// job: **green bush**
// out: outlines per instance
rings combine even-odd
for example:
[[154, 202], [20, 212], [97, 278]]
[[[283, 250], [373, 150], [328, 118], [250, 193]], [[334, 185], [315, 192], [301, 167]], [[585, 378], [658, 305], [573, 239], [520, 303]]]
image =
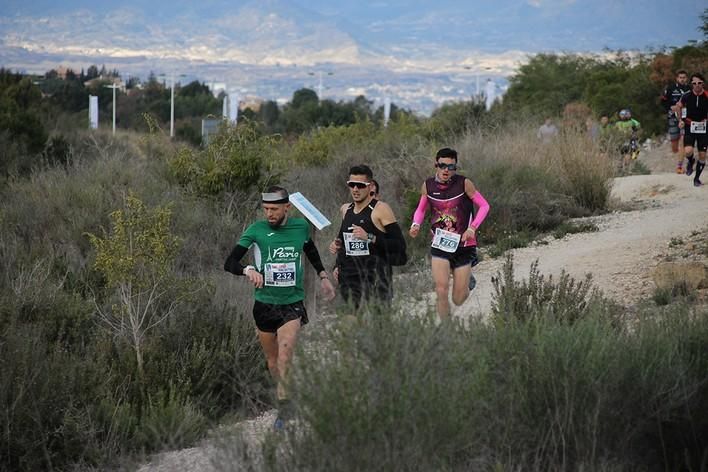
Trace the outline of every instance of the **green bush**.
[[49, 165], [67, 165], [71, 161], [72, 155], [72, 150], [69, 142], [63, 135], [55, 135], [50, 138], [45, 147], [42, 154], [44, 159], [46, 160]]
[[490, 242], [504, 238], [507, 234], [525, 230], [539, 232], [549, 231], [569, 217], [584, 215], [586, 211], [576, 205], [570, 196], [564, 193], [558, 186], [557, 176], [538, 167], [530, 164], [513, 167], [502, 163], [478, 170], [473, 181], [490, 203], [492, 214], [479, 233], [483, 241]]
[[227, 192], [247, 192], [254, 188], [259, 189], [270, 183], [276, 183], [278, 178], [274, 170], [279, 146], [277, 136], [261, 136], [255, 125], [250, 122], [234, 127], [223, 125], [221, 131], [213, 137], [206, 149], [198, 150], [184, 147], [167, 160], [170, 170], [179, 183], [200, 196], [217, 196]]
[[211, 305], [211, 298], [206, 296], [187, 305], [174, 322], [152, 333], [145, 351], [145, 371], [142, 381], [136, 373], [135, 358], [129, 346], [95, 328], [95, 320], [87, 317], [86, 304], [77, 304], [71, 296], [42, 295], [51, 285], [45, 282], [36, 292], [21, 291], [22, 300], [1, 298], [0, 321], [0, 401], [5, 412], [0, 421], [4, 433], [0, 438], [0, 468], [27, 470], [61, 468], [80, 463], [90, 465], [109, 464], [130, 453], [186, 446], [202, 436], [209, 425], [226, 414], [246, 414], [269, 404], [269, 378], [253, 329], [252, 320], [239, 311]]
[[656, 98], [661, 92], [663, 84], [651, 81], [650, 55], [631, 55], [621, 50], [612, 55], [594, 56], [571, 54], [539, 54], [530, 58], [510, 80], [510, 85], [501, 107], [509, 116], [527, 113], [534, 114], [540, 122], [544, 117], [560, 115], [564, 106], [569, 103], [580, 102], [589, 105], [596, 116], [616, 114], [620, 109], [630, 108], [633, 114], [642, 124], [642, 128], [649, 136], [665, 132], [664, 114], [656, 103]]
[[17, 313], [4, 314], [12, 320], [0, 330], [0, 359], [0, 400], [4, 414], [0, 418], [3, 433], [0, 440], [0, 468], [7, 470], [50, 470], [78, 462], [94, 463], [103, 455], [102, 438], [102, 425], [97, 424], [93, 415], [96, 398], [100, 397], [112, 377], [106, 374], [106, 368], [92, 360], [91, 351], [74, 345], [70, 351], [61, 343], [49, 341], [54, 335], [44, 328], [42, 322], [22, 323]]
[[371, 122], [366, 121], [346, 126], [330, 126], [312, 131], [310, 133], [301, 135], [293, 146], [290, 155], [291, 161], [303, 167], [324, 166], [332, 162], [336, 152], [349, 148], [360, 149], [368, 142], [375, 139], [380, 133]]
[[483, 358], [476, 348], [459, 355], [473, 344], [458, 326], [449, 325], [436, 328], [432, 318], [403, 318], [382, 311], [365, 314], [363, 321], [352, 329], [340, 329], [327, 332], [328, 354], [323, 356], [310, 349], [299, 353], [293, 389], [298, 412], [298, 420], [308, 426], [273, 440], [286, 443], [282, 457], [276, 457], [270, 468], [281, 470], [449, 470], [450, 463], [458, 463], [458, 468], [475, 469], [484, 464], [474, 457], [473, 451], [480, 451], [480, 436], [469, 427], [481, 423], [480, 412], [467, 407], [479, 395], [478, 389], [487, 375]]
[[258, 342], [254, 335], [252, 318], [241, 309], [214, 306], [213, 294], [204, 293], [195, 299], [170, 323], [160, 328], [151, 339], [145, 353], [151, 361], [146, 367], [146, 377], [149, 385], [161, 386], [170, 385], [189, 395], [190, 399], [208, 418], [215, 420], [227, 413], [256, 411], [270, 401], [268, 394], [269, 378]]
[[[708, 359], [708, 319], [683, 310], [661, 313], [643, 312], [629, 324], [620, 324], [607, 310], [608, 302], [590, 295], [592, 290], [567, 278], [554, 283], [532, 274], [536, 281], [501, 288], [512, 298], [523, 301], [533, 313], [492, 324], [449, 322], [437, 325], [432, 317], [412, 317], [402, 310], [365, 313], [354, 326], [341, 324], [306, 340], [318, 347], [300, 349], [294, 369], [295, 418], [282, 433], [267, 437], [260, 451], [239, 443], [235, 451], [268, 470], [657, 470], [699, 470], [708, 450], [708, 421], [703, 413], [708, 405], [708, 386], [704, 380]], [[530, 285], [541, 295], [546, 294], [548, 309], [528, 302]]]
[[537, 319], [551, 319], [563, 323], [571, 323], [590, 316], [613, 318], [618, 308], [602, 297], [600, 293], [592, 287], [590, 274], [584, 281], [577, 282], [563, 270], [556, 283], [552, 276], [546, 277], [539, 272], [537, 260], [531, 266], [528, 280], [516, 281], [512, 256], [507, 256], [506, 262], [502, 269], [493, 279], [492, 319], [496, 323], [528, 322]]
[[166, 390], [160, 390], [157, 395], [148, 397], [147, 408], [141, 422], [138, 437], [134, 438], [136, 446], [140, 445], [149, 450], [164, 447], [171, 449], [181, 448], [193, 443], [205, 433], [207, 425], [207, 421], [203, 414], [193, 405], [189, 398], [179, 393], [177, 389], [169, 388]]
[[486, 112], [485, 105], [483, 100], [476, 100], [474, 99], [462, 102], [444, 104], [435, 110], [432, 115], [430, 120], [425, 124], [425, 128], [431, 137], [434, 136], [444, 140], [452, 136], [458, 136], [466, 134], [480, 125]]

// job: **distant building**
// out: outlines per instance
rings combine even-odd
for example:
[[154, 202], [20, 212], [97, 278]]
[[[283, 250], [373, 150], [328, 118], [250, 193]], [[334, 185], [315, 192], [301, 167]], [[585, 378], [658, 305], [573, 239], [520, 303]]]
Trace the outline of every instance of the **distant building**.
[[214, 97], [218, 98], [220, 94], [220, 93], [224, 92], [225, 94], [226, 90], [226, 84], [222, 82], [212, 82], [208, 84], [210, 89], [210, 90], [214, 96]]
[[111, 76], [109, 77], [100, 76], [93, 79], [84, 82], [84, 87], [91, 87], [97, 84], [106, 83], [106, 82], [111, 83], [118, 86], [118, 90], [124, 93], [126, 92], [126, 86], [124, 82], [118, 77], [113, 77]]
[[262, 105], [264, 101], [264, 99], [260, 97], [254, 96], [246, 96], [241, 98], [239, 106], [239, 110], [243, 111], [248, 108], [257, 113]]

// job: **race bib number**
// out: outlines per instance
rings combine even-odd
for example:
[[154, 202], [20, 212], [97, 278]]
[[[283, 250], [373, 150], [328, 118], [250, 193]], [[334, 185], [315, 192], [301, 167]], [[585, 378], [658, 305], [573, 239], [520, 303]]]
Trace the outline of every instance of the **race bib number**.
[[701, 134], [705, 134], [706, 132], [706, 124], [705, 120], [700, 122], [691, 122], [691, 124], [690, 129], [691, 133]]
[[269, 263], [265, 264], [265, 273], [264, 282], [266, 286], [288, 287], [296, 285], [296, 269], [295, 262], [289, 262], [285, 263]]
[[343, 233], [345, 252], [347, 256], [365, 256], [370, 254], [369, 249], [368, 241], [355, 238], [353, 233]]
[[436, 229], [432, 244], [431, 246], [446, 252], [453, 253], [457, 250], [461, 237], [461, 235], [453, 232], [448, 231], [438, 228]]

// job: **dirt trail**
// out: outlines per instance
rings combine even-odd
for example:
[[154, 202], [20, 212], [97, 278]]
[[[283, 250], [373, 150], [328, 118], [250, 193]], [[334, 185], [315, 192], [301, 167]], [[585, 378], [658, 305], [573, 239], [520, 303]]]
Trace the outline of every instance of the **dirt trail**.
[[[673, 173], [675, 164], [669, 156], [667, 145], [651, 150], [644, 150], [640, 156], [641, 162], [651, 170], [653, 174], [615, 178], [612, 194], [614, 204], [617, 208], [630, 204], [637, 210], [619, 211], [588, 219], [600, 227], [598, 232], [569, 235], [562, 239], [546, 238], [546, 244], [538, 244], [513, 251], [516, 276], [527, 279], [531, 264], [538, 259], [540, 273], [557, 276], [564, 270], [577, 279], [582, 279], [588, 272], [593, 275], [594, 284], [608, 295], [624, 304], [632, 303], [651, 294], [653, 290], [649, 272], [659, 261], [671, 238], [687, 239], [692, 231], [705, 229], [708, 224], [708, 185], [700, 188], [693, 187], [691, 178]], [[205, 441], [201, 446], [183, 450], [164, 453], [154, 457], [152, 462], [140, 468], [139, 472], [234, 470], [234, 462], [221, 460], [214, 442]], [[467, 317], [486, 315], [489, 311], [492, 292], [491, 278], [501, 269], [505, 258], [487, 258], [476, 267], [474, 272], [478, 283], [467, 302], [454, 310], [454, 316]], [[251, 440], [257, 441], [272, 424], [275, 413], [270, 411], [255, 419], [239, 423], [235, 428], [241, 428]], [[434, 307], [431, 293], [430, 304]], [[222, 463], [221, 468], [213, 463]]]
[[[638, 175], [615, 178], [612, 191], [613, 206], [618, 207], [629, 204], [638, 210], [620, 211], [588, 219], [599, 227], [599, 232], [568, 235], [559, 241], [551, 237], [544, 239], [545, 244], [513, 250], [516, 277], [527, 278], [532, 263], [538, 259], [540, 273], [557, 276], [564, 270], [576, 279], [582, 279], [588, 273], [593, 275], [594, 284], [611, 297], [624, 304], [630, 304], [650, 295], [654, 288], [650, 276], [651, 269], [656, 266], [672, 238], [687, 240], [692, 231], [705, 229], [708, 224], [708, 185], [698, 188], [692, 186], [692, 178], [674, 173], [675, 164], [669, 153], [668, 145], [642, 152], [640, 159], [653, 173], [649, 175]], [[466, 303], [456, 309], [455, 314], [463, 317], [487, 314], [490, 306], [492, 290], [491, 277], [499, 271], [504, 262], [503, 258], [485, 260], [476, 267], [475, 272], [478, 284]]]

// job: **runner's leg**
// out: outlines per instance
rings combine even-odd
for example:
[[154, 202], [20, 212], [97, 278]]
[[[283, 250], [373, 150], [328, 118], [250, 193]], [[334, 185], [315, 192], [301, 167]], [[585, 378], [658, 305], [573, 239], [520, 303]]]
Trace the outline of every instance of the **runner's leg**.
[[[677, 142], [675, 154], [677, 159], [677, 173], [683, 173], [684, 173], [683, 166], [683, 162], [685, 157], [684, 152], [684, 136], [682, 131]], [[680, 168], [680, 172], [679, 171]]]
[[695, 160], [693, 155], [694, 153], [694, 149], [692, 145], [690, 146], [685, 146], [685, 153], [687, 161], [688, 161], [686, 171], [686, 175], [690, 176], [693, 172], [693, 169]]
[[292, 356], [298, 333], [302, 324], [298, 318], [287, 322], [280, 327], [277, 332], [277, 363], [278, 377], [277, 396], [278, 400], [283, 400], [287, 399], [287, 391], [286, 387], [287, 379], [287, 372]]
[[[471, 270], [470, 272], [469, 282], [468, 285], [469, 291], [472, 291], [476, 286], [476, 280]], [[477, 251], [476, 248], [475, 248], [470, 265], [471, 269], [475, 267], [479, 262], [479, 259], [477, 255]]]
[[698, 159], [696, 166], [696, 174], [694, 178], [694, 186], [701, 186], [702, 182], [700, 181], [700, 177], [703, 170], [705, 166], [706, 158], [706, 152], [700, 152], [699, 150]]
[[279, 376], [278, 373], [278, 366], [277, 362], [278, 358], [278, 345], [276, 333], [265, 332], [257, 329], [258, 338], [264, 354], [266, 358], [267, 366], [273, 379], [277, 384]]
[[677, 165], [676, 169], [676, 173], [681, 174], [683, 173], [683, 161], [684, 157], [682, 153], [682, 140], [681, 131], [678, 125], [678, 120], [672, 113], [668, 119], [668, 134], [670, 141], [672, 154]]
[[453, 270], [453, 288], [452, 299], [454, 304], [458, 306], [465, 302], [469, 295], [469, 281], [471, 274], [471, 264], [465, 264], [465, 265], [458, 267]]
[[437, 257], [431, 257], [431, 264], [432, 272], [437, 298], [437, 302], [436, 306], [438, 315], [441, 319], [448, 318], [450, 309], [449, 304], [449, 288], [450, 266], [449, 260]]

